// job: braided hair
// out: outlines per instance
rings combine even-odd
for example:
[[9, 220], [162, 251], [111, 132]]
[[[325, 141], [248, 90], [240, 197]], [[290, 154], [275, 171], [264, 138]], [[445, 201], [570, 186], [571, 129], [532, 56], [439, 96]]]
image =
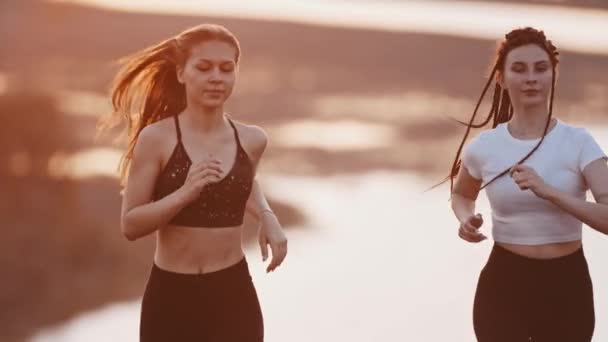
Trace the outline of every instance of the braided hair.
[[[510, 51], [518, 47], [531, 44], [535, 44], [545, 50], [549, 56], [552, 66], [552, 78], [548, 118], [544, 128], [543, 136], [534, 148], [524, 157], [515, 164], [518, 165], [524, 163], [540, 147], [547, 133], [552, 117], [557, 66], [559, 61], [557, 48], [546, 37], [543, 31], [528, 27], [513, 30], [505, 35], [505, 39], [500, 43], [496, 53], [495, 62], [488, 80], [484, 88], [468, 123], [456, 120], [467, 127], [466, 131], [458, 149], [450, 171], [450, 175], [443, 180], [440, 184], [450, 180], [450, 188], [453, 193], [454, 179], [460, 170], [462, 163], [460, 156], [466, 140], [472, 128], [483, 128], [492, 120], [492, 129], [502, 123], [508, 122], [513, 117], [513, 106], [508, 91], [502, 87], [497, 80], [504, 73], [506, 57]], [[492, 82], [496, 82], [493, 96], [492, 105], [488, 115], [482, 123], [474, 123], [478, 110], [483, 99]], [[480, 187], [481, 190], [486, 187], [497, 179], [507, 174], [511, 168], [508, 168]]]

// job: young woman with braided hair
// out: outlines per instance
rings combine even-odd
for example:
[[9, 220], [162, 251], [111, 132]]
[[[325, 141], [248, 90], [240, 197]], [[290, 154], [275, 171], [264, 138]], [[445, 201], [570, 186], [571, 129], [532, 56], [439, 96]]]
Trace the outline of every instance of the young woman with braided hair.
[[113, 117], [127, 121], [130, 143], [121, 165], [124, 190], [121, 220], [123, 233], [130, 241], [155, 233], [156, 249], [152, 268], [142, 300], [140, 331], [140, 342], [185, 341], [262, 342], [264, 333], [262, 313], [241, 245], [242, 224], [245, 211], [251, 212], [260, 220], [259, 242], [265, 260], [270, 246], [273, 258], [266, 271], [272, 271], [281, 264], [287, 252], [287, 240], [278, 221], [255, 180], [256, 169], [267, 144], [267, 136], [261, 128], [234, 121], [222, 110], [235, 84], [241, 48], [236, 37], [225, 28], [217, 25], [204, 24], [190, 29], [124, 59], [122, 68], [116, 77], [112, 91]]
[[[595, 230], [608, 234], [608, 169], [605, 154], [586, 129], [572, 126], [552, 116], [558, 61], [557, 49], [542, 31], [527, 27], [511, 31], [499, 46], [493, 70], [468, 123], [465, 135], [459, 147], [451, 171], [452, 208], [460, 224], [458, 234], [463, 240], [475, 243], [487, 239], [480, 231], [483, 221], [481, 215], [475, 213], [475, 201], [481, 189], [486, 189], [492, 211], [492, 234], [495, 242], [490, 256], [479, 277], [474, 303], [473, 316], [476, 337], [482, 342], [552, 341], [579, 342], [591, 340], [595, 322], [592, 284], [582, 246], [581, 238], [583, 222]], [[488, 117], [479, 124], [475, 120], [482, 99], [493, 81], [496, 81], [492, 106]], [[465, 146], [465, 141], [472, 128], [483, 127], [492, 120], [492, 129], [482, 132]], [[596, 203], [586, 201], [585, 193], [590, 188]]]

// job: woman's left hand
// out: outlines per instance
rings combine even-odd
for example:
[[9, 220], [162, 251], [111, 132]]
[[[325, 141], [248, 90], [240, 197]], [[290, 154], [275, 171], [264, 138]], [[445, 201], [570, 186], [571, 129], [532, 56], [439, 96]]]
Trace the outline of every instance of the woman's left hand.
[[287, 239], [279, 222], [275, 214], [271, 212], [266, 212], [261, 214], [260, 221], [260, 225], [258, 233], [258, 238], [264, 262], [268, 257], [268, 246], [269, 244], [272, 254], [272, 259], [266, 270], [268, 272], [274, 271], [284, 260], [287, 254]]
[[522, 164], [519, 164], [510, 169], [510, 174], [512, 178], [521, 190], [530, 190], [537, 196], [544, 199], [548, 199], [554, 188], [547, 184], [537, 173], [533, 168]]

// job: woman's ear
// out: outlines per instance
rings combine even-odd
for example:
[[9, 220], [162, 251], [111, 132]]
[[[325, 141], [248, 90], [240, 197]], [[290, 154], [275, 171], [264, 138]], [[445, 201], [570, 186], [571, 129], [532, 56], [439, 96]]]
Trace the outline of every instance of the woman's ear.
[[184, 84], [183, 76], [183, 72], [184, 70], [182, 66], [178, 65], [176, 67], [176, 73], [177, 79], [179, 83]]

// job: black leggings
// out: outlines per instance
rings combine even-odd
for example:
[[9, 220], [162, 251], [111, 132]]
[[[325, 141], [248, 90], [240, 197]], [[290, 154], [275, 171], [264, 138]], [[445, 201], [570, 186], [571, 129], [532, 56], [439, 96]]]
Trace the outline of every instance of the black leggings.
[[495, 244], [488, 261], [480, 275], [475, 298], [473, 314], [475, 332], [479, 342], [518, 342], [522, 341], [547, 342], [591, 342], [595, 321], [592, 283], [590, 277], [586, 260], [582, 248], [571, 254], [553, 259], [532, 259], [513, 253]]
[[247, 261], [243, 258], [239, 263], [219, 271], [203, 274], [185, 274], [172, 272], [161, 269], [154, 264], [148, 280], [142, 302], [140, 328], [140, 342], [151, 342], [193, 341], [200, 342], [263, 342], [263, 320], [258, 298], [248, 268]]

